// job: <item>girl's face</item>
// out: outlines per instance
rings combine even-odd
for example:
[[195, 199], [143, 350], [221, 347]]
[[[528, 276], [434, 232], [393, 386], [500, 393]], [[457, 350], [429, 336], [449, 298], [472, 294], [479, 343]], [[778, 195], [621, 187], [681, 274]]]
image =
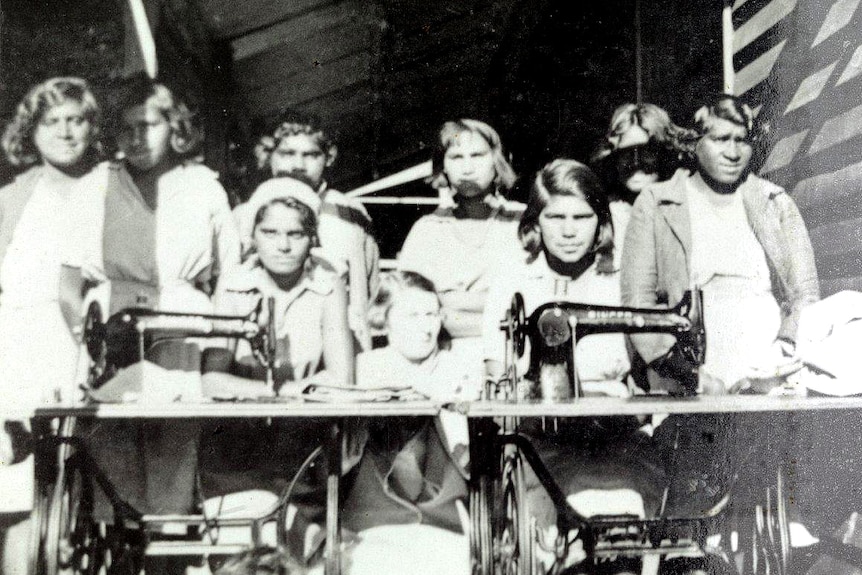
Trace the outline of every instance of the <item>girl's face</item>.
[[268, 207], [262, 221], [255, 226], [253, 233], [254, 244], [262, 265], [270, 274], [276, 277], [284, 277], [299, 273], [303, 267], [311, 249], [312, 239], [303, 228], [300, 213], [291, 207], [276, 203]]
[[596, 239], [598, 224], [598, 217], [588, 203], [583, 199], [573, 196], [558, 196], [551, 196], [548, 203], [539, 216], [539, 224], [544, 248], [547, 254], [564, 263], [570, 264], [578, 262], [592, 249]]
[[146, 103], [128, 108], [122, 112], [122, 125], [118, 143], [128, 162], [139, 171], [145, 171], [153, 169], [169, 158], [171, 153], [171, 140], [172, 132], [169, 122], [163, 113], [150, 98]]
[[415, 288], [406, 288], [396, 295], [387, 317], [388, 336], [389, 344], [397, 350], [402, 356], [411, 361], [418, 362], [428, 358], [438, 347], [438, 338], [442, 325], [442, 318], [440, 312], [440, 305], [436, 294]]
[[483, 195], [491, 191], [496, 174], [493, 153], [489, 143], [479, 134], [469, 131], [463, 131], [458, 134], [445, 152], [443, 162], [443, 170], [452, 188], [461, 195], [467, 197], [474, 197]]
[[42, 160], [58, 168], [69, 168], [78, 164], [83, 158], [89, 149], [92, 139], [93, 126], [86, 117], [83, 104], [74, 100], [66, 100], [61, 103], [48, 109], [42, 116], [33, 133], [33, 142]]

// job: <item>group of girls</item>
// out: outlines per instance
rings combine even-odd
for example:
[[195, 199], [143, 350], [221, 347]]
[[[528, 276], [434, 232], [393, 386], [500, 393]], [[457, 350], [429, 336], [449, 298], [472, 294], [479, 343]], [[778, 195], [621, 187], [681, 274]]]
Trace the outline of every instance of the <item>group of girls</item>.
[[[101, 163], [101, 111], [85, 81], [58, 77], [35, 87], [23, 100], [2, 141], [10, 162], [27, 170], [0, 193], [0, 387], [24, 409], [59, 400], [76, 400], [81, 305], [95, 297], [111, 312], [134, 304], [170, 311], [245, 315], [273, 297], [277, 340], [275, 376], [279, 394], [297, 394], [310, 381], [359, 386], [408, 385], [423, 395], [442, 400], [477, 398], [484, 378], [500, 378], [504, 345], [497, 325], [515, 290], [524, 294], [528, 313], [552, 298], [590, 304], [620, 305], [619, 260], [615, 255], [631, 204], [645, 186], [667, 176], [681, 149], [678, 130], [663, 111], [650, 105], [629, 105], [616, 110], [607, 142], [595, 159], [615, 195], [611, 204], [600, 178], [586, 164], [562, 158], [549, 163], [533, 178], [527, 206], [506, 199], [516, 179], [497, 132], [484, 122], [466, 119], [444, 123], [434, 152], [431, 185], [440, 191], [441, 207], [415, 224], [399, 254], [399, 271], [374, 282], [375, 249], [333, 258], [332, 251], [358, 245], [333, 225], [330, 194], [307, 166], [280, 173], [275, 163], [308, 156], [319, 173], [331, 160], [324, 138], [310, 130], [279, 130], [266, 138], [272, 175], [234, 217], [216, 174], [195, 160], [202, 137], [188, 109], [165, 86], [146, 81], [129, 86], [120, 99], [116, 137], [122, 160]], [[124, 485], [119, 494], [144, 513], [186, 513], [194, 506], [197, 474], [207, 496], [258, 486], [278, 493], [288, 479], [283, 470], [296, 468], [327, 432], [325, 422], [252, 423], [208, 429], [180, 423], [103, 424], [85, 432], [107, 475]], [[393, 525], [422, 527], [396, 536], [402, 541], [422, 541], [423, 528], [462, 534], [467, 469], [463, 420], [408, 420], [362, 428], [347, 477], [343, 523], [374, 543], [376, 529]], [[631, 420], [590, 431], [568, 430], [603, 446], [583, 455], [572, 443], [544, 437], [552, 468], [573, 496], [595, 485], [572, 470], [571, 460], [580, 460], [593, 480], [611, 474], [606, 489], [637, 491], [636, 513], [645, 514], [659, 505], [655, 487], [661, 477], [650, 442]], [[244, 341], [218, 346], [178, 341], [146, 356], [165, 369], [200, 372], [203, 395], [256, 398], [276, 392], [263, 382], [263, 368]], [[580, 343], [577, 370], [586, 390], [600, 394], [627, 395], [633, 366], [622, 335], [609, 335]], [[20, 445], [27, 424], [9, 422], [0, 438], [1, 480], [17, 481], [18, 491], [32, 485], [32, 459]], [[5, 516], [4, 573], [15, 573], [25, 564], [27, 521], [32, 494], [21, 493]], [[456, 536], [450, 552], [425, 550], [427, 573], [467, 571], [467, 544]], [[352, 569], [380, 573], [380, 553], [355, 550]], [[387, 334], [387, 346], [368, 350], [367, 323]], [[293, 521], [301, 527], [321, 519], [310, 504]], [[302, 533], [295, 555], [309, 555], [309, 537]], [[320, 492], [311, 481], [301, 486], [310, 501]], [[328, 233], [343, 244], [321, 238], [326, 220]], [[365, 350], [356, 358], [355, 341]]]

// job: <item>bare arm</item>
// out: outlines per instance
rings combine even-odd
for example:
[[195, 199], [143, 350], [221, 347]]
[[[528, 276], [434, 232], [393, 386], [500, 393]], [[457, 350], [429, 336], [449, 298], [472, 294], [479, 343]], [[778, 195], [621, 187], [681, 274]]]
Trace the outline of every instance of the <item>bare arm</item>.
[[348, 325], [347, 313], [348, 301], [346, 290], [343, 283], [338, 281], [327, 299], [322, 320], [323, 338], [323, 357], [327, 372], [333, 384], [340, 385], [350, 385], [354, 384], [355, 358], [353, 346], [353, 338]]

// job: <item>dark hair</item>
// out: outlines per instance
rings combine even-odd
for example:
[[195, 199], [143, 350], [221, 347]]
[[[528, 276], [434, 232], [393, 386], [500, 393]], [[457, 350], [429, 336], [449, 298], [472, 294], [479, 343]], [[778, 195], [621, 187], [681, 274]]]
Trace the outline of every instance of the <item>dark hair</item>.
[[489, 144], [493, 158], [496, 175], [494, 179], [494, 183], [499, 191], [505, 193], [512, 189], [517, 178], [514, 170], [504, 154], [501, 139], [496, 130], [486, 123], [471, 119], [460, 119], [455, 121], [448, 121], [444, 123], [440, 130], [432, 158], [433, 173], [428, 182], [434, 189], [449, 188], [450, 184], [444, 172], [444, 160], [446, 152], [460, 134], [467, 132], [479, 135]]
[[381, 274], [377, 293], [369, 308], [367, 316], [369, 325], [372, 329], [385, 330], [388, 315], [397, 294], [407, 289], [415, 289], [437, 295], [433, 282], [421, 274], [410, 271], [394, 271]]
[[238, 554], [231, 557], [220, 567], [216, 570], [214, 575], [304, 575], [307, 571], [288, 554], [287, 550], [268, 547], [256, 547]]
[[279, 146], [281, 141], [289, 136], [304, 135], [310, 137], [317, 145], [327, 158], [334, 160], [337, 154], [337, 147], [333, 140], [317, 121], [306, 117], [301, 117], [286, 116], [284, 120], [279, 122], [273, 131], [261, 137], [253, 150], [257, 161], [257, 168], [261, 170], [269, 169], [273, 151]]
[[539, 221], [539, 217], [553, 196], [571, 196], [584, 200], [597, 215], [598, 225], [592, 251], [598, 255], [598, 268], [600, 272], [607, 273], [613, 270], [613, 228], [607, 195], [599, 179], [590, 168], [579, 162], [569, 159], [557, 159], [548, 164], [538, 172], [530, 191], [528, 203], [518, 227], [518, 234], [524, 248], [534, 259], [544, 248]]
[[40, 157], [33, 141], [33, 134], [37, 125], [48, 110], [69, 101], [74, 101], [82, 105], [84, 116], [91, 125], [91, 142], [90, 147], [95, 157], [102, 153], [102, 146], [100, 140], [101, 109], [91, 89], [85, 80], [74, 77], [55, 77], [32, 87], [18, 104], [15, 115], [6, 128], [2, 138], [2, 146], [9, 162], [15, 166], [28, 166], [39, 162]]
[[761, 139], [766, 134], [765, 126], [758, 120], [750, 106], [740, 99], [734, 96], [726, 94], [714, 94], [707, 98], [703, 104], [694, 114], [694, 135], [697, 140], [709, 131], [711, 121], [715, 119], [721, 119], [729, 121], [745, 128], [747, 132], [749, 142], [754, 143]]
[[181, 157], [194, 155], [204, 140], [203, 130], [197, 125], [195, 115], [188, 107], [186, 103], [176, 96], [166, 85], [155, 82], [145, 77], [137, 76], [124, 84], [121, 88], [115, 121], [118, 125], [117, 129], [122, 130], [121, 116], [124, 111], [137, 106], [151, 104], [162, 113], [170, 126], [171, 132], [170, 144], [174, 153]]
[[[608, 190], [612, 197], [625, 197], [628, 193], [620, 179], [617, 163], [625, 152], [650, 154], [655, 160], [655, 172], [660, 180], [668, 179], [679, 166], [683, 157], [687, 158], [691, 151], [688, 143], [692, 138], [691, 131], [676, 125], [664, 109], [651, 103], [626, 103], [616, 109], [611, 118], [609, 131], [591, 157], [591, 165], [607, 184]], [[647, 134], [647, 142], [639, 145], [623, 145], [625, 136], [635, 126]]]
[[298, 212], [300, 217], [300, 223], [304, 232], [311, 238], [311, 247], [318, 247], [320, 244], [317, 229], [317, 217], [314, 211], [304, 203], [290, 197], [279, 197], [271, 200], [260, 207], [255, 214], [254, 221], [252, 228], [252, 237], [254, 236], [254, 232], [258, 226], [265, 218], [270, 207], [277, 205], [281, 205], [294, 210]]

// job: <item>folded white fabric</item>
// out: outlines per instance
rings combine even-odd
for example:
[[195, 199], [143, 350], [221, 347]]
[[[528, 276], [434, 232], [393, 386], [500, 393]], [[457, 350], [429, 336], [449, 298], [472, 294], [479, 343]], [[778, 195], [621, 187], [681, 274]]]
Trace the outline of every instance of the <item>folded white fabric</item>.
[[827, 395], [842, 396], [862, 394], [862, 381], [858, 376], [862, 367], [862, 356], [858, 353], [862, 342], [862, 292], [844, 291], [805, 308], [801, 315], [797, 339], [797, 353], [807, 368], [802, 376], [802, 383], [808, 388]]
[[148, 361], [141, 361], [120, 370], [100, 388], [90, 392], [90, 396], [98, 402], [113, 403], [141, 402], [146, 403], [166, 403], [182, 401], [202, 401], [202, 389], [200, 373], [166, 369]]

